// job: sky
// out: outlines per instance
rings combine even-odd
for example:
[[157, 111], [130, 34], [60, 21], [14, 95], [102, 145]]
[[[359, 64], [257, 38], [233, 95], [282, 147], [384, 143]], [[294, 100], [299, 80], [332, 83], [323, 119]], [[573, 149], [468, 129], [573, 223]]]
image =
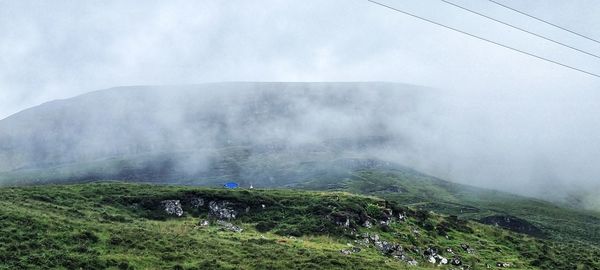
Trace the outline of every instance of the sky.
[[[598, 183], [595, 177], [600, 174], [596, 160], [600, 160], [599, 123], [600, 79], [555, 65], [426, 23], [363, 0], [158, 1], [64, 1], [0, 0], [0, 119], [27, 108], [52, 100], [70, 97], [94, 90], [126, 85], [182, 84], [228, 81], [385, 81], [406, 83], [436, 88], [445, 102], [443, 111], [432, 124], [432, 130], [440, 138], [421, 147], [428, 152], [446, 156], [446, 161], [426, 166], [430, 171], [456, 179], [477, 179], [492, 187], [498, 176], [530, 175], [525, 181], [553, 178], [588, 186]], [[600, 74], [600, 60], [515, 30], [458, 9], [438, 0], [403, 1], [397, 0], [380, 0], [386, 4], [557, 61]], [[600, 2], [592, 0], [555, 1], [547, 0], [498, 0], [507, 4], [586, 35], [600, 39]], [[584, 50], [600, 54], [600, 45], [533, 20], [485, 1], [452, 0], [454, 2]], [[533, 170], [546, 172], [548, 176], [532, 175]], [[468, 165], [456, 165], [450, 160], [459, 160]]]

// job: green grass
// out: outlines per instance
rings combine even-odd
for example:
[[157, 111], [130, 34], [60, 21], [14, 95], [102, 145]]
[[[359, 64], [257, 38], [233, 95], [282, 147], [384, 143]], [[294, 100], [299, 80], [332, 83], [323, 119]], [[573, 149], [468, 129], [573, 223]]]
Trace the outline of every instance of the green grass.
[[[230, 190], [172, 186], [132, 184], [105, 182], [73, 185], [54, 185], [30, 187], [7, 187], [0, 190], [0, 269], [430, 269], [447, 269], [426, 263], [423, 252], [427, 247], [435, 247], [446, 257], [455, 256], [444, 251], [449, 247], [472, 269], [483, 269], [498, 262], [508, 262], [516, 269], [600, 269], [598, 248], [590, 245], [573, 245], [537, 239], [489, 226], [418, 210], [393, 201], [341, 192], [316, 192], [292, 190]], [[205, 227], [197, 226], [200, 220], [209, 219], [207, 207], [194, 208], [190, 202], [195, 198], [202, 198], [206, 201], [227, 201], [240, 215], [232, 222], [245, 230], [240, 233], [224, 231], [217, 225]], [[406, 251], [406, 255], [419, 261], [418, 267], [409, 267], [405, 262], [383, 254], [373, 246], [362, 246], [355, 242], [362, 240], [361, 233], [378, 234], [384, 240], [400, 244]], [[369, 219], [374, 223], [385, 216], [388, 210], [410, 216], [406, 222], [395, 221], [388, 226], [361, 227], [363, 221]], [[169, 216], [161, 209], [160, 202], [166, 199], [180, 199], [185, 213], [182, 217]], [[348, 244], [360, 247], [362, 252], [349, 255], [342, 255], [339, 250], [349, 248]], [[334, 222], [340, 217], [349, 217], [350, 228], [339, 226]], [[468, 253], [459, 247], [464, 243], [469, 244], [476, 252]]]
[[600, 245], [600, 212], [570, 208], [544, 201], [492, 190], [488, 190], [449, 182], [409, 170], [383, 170], [373, 171], [354, 171], [351, 176], [342, 180], [330, 180], [318, 179], [298, 185], [298, 187], [308, 189], [342, 191], [376, 196], [422, 209], [449, 215], [456, 215], [462, 218], [476, 220], [493, 215], [506, 215], [515, 216], [528, 221], [545, 232], [548, 238], [562, 242], [572, 241], [576, 243], [583, 242], [594, 245]]

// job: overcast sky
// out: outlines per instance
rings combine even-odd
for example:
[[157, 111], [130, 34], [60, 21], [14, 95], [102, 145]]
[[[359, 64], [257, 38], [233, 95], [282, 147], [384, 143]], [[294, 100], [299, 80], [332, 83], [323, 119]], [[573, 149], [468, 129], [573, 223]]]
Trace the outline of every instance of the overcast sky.
[[[361, 0], [219, 1], [0, 1], [0, 118], [45, 101], [67, 97], [94, 90], [122, 85], [195, 83], [221, 81], [397, 81], [436, 87], [455, 92], [468, 92], [478, 96], [514, 94], [523, 90], [534, 94], [567, 95], [595, 95], [600, 84], [598, 79], [512, 52], [414, 19]], [[402, 1], [383, 0], [388, 4], [545, 56], [592, 71], [600, 72], [600, 60], [518, 32], [457, 9], [437, 0]], [[580, 32], [600, 39], [600, 2], [592, 0], [564, 1], [539, 0], [517, 1], [501, 0], [506, 3]], [[501, 8], [486, 1], [453, 0], [456, 2], [590, 51], [600, 54], [600, 45], [561, 31]]]
[[[50, 100], [69, 97], [94, 90], [125, 85], [180, 84], [227, 81], [394, 81], [434, 87], [449, 101], [433, 128], [439, 134], [449, 134], [453, 141], [444, 140], [440, 135], [439, 144], [429, 144], [423, 147], [455, 160], [466, 161], [464, 166], [440, 163], [429, 166], [430, 170], [452, 178], [467, 177], [485, 179], [493, 171], [496, 175], [488, 180], [488, 187], [503, 174], [513, 177], [516, 170], [521, 176], [533, 170], [546, 172], [549, 177], [589, 184], [598, 182], [600, 153], [600, 116], [600, 79], [516, 53], [418, 20], [362, 0], [168, 1], [56, 1], [0, 0], [0, 118]], [[387, 4], [579, 68], [600, 74], [600, 60], [514, 30], [455, 8], [438, 0], [381, 0]], [[498, 0], [505, 3], [600, 40], [600, 1], [592, 0], [563, 1], [549, 0]], [[485, 1], [452, 0], [468, 7], [588, 51], [600, 54], [600, 45], [530, 19]], [[472, 167], [482, 160], [489, 161], [480, 174]], [[537, 173], [526, 181], [537, 181]]]

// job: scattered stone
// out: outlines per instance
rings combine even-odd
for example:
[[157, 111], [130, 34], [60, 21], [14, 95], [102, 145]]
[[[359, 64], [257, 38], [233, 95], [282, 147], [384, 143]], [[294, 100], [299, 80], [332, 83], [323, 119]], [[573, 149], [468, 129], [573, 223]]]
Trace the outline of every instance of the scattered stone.
[[179, 217], [183, 215], [183, 210], [181, 206], [180, 200], [165, 200], [161, 202], [161, 203], [165, 212], [170, 215], [175, 215]]
[[382, 220], [380, 221], [380, 225], [385, 226], [389, 226], [391, 223], [391, 219], [387, 220]]
[[203, 220], [199, 222], [199, 225], [202, 227], [206, 227], [210, 225], [210, 222], [207, 220]]
[[429, 247], [424, 251], [424, 255], [429, 256], [433, 256], [437, 255], [437, 250], [434, 248]]
[[496, 265], [497, 267], [506, 268], [510, 267], [511, 265], [508, 263], [501, 262], [497, 262]]
[[245, 213], [249, 213], [250, 209], [250, 207], [246, 207], [245, 212]]
[[462, 265], [462, 262], [460, 258], [459, 257], [455, 257], [451, 259], [450, 259], [449, 263], [455, 266], [459, 266]]
[[432, 256], [429, 256], [428, 258], [428, 262], [434, 264], [436, 263], [436, 259]]
[[370, 228], [372, 228], [372, 225], [370, 221], [368, 220], [367, 220], [363, 223], [363, 227]]
[[411, 266], [417, 266], [418, 264], [418, 262], [416, 260], [412, 259], [410, 261], [409, 259], [406, 263]]
[[470, 247], [468, 244], [461, 243], [460, 246], [463, 250], [470, 254], [473, 253], [474, 250], [471, 248]]
[[345, 255], [349, 255], [355, 253], [357, 253], [361, 251], [361, 249], [357, 247], [353, 247], [350, 249], [344, 249], [340, 250], [341, 253]]
[[217, 223], [219, 225], [224, 229], [235, 232], [239, 233], [243, 231], [243, 229], [226, 221], [220, 220], [218, 220]]
[[197, 208], [199, 208], [205, 205], [203, 204], [205, 203], [203, 199], [198, 197], [191, 199], [191, 203], [192, 207]]
[[444, 265], [448, 264], [448, 259], [443, 257], [439, 255], [435, 255], [437, 256], [434, 256], [439, 265]]
[[265, 204], [263, 204], [261, 205], [262, 209], [265, 209], [266, 208]]
[[209, 204], [209, 214], [215, 217], [220, 220], [231, 220], [236, 218], [237, 214], [237, 212], [229, 207], [229, 203], [227, 202], [223, 202], [211, 201]]
[[346, 228], [350, 227], [350, 219], [347, 217], [343, 217], [345, 218], [336, 218], [335, 220], [335, 224], [342, 227], [346, 227]]
[[373, 234], [375, 235], [369, 236], [369, 239], [374, 242], [376, 242], [380, 240], [380, 238], [378, 234]]
[[398, 216], [399, 221], [403, 221], [402, 222], [406, 221], [406, 214], [404, 213], [399, 213]]

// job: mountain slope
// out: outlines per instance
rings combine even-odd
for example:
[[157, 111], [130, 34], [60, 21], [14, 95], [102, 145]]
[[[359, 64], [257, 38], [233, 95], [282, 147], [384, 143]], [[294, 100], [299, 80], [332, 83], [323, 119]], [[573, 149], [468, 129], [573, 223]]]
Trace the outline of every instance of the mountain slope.
[[420, 211], [389, 201], [337, 192], [313, 192], [286, 190], [233, 190], [113, 183], [75, 185], [55, 185], [35, 187], [0, 188], [0, 269], [30, 268], [136, 269], [158, 268], [165, 269], [389, 269], [477, 269], [504, 263], [512, 269], [592, 269], [600, 267], [596, 259], [600, 254], [598, 248], [587, 245], [567, 245], [539, 240], [493, 227]]
[[299, 184], [298, 188], [317, 190], [346, 191], [361, 194], [377, 196], [415, 207], [419, 209], [429, 210], [449, 215], [456, 215], [463, 218], [496, 224], [490, 217], [513, 218], [517, 224], [520, 218], [527, 223], [513, 225], [500, 223], [500, 225], [512, 230], [524, 230], [537, 237], [548, 238], [563, 242], [576, 240], [600, 245], [600, 213], [567, 207], [541, 200], [449, 182], [410, 169], [386, 168], [379, 167], [375, 170], [371, 169], [362, 169], [355, 171], [343, 179], [318, 179]]
[[421, 87], [390, 83], [215, 83], [189, 86], [152, 86], [122, 87], [94, 92], [69, 99], [50, 102], [27, 110], [0, 121], [0, 172], [47, 168], [73, 163], [90, 162], [111, 158], [141, 155], [191, 151], [197, 154], [182, 164], [177, 164], [179, 170], [188, 174], [204, 171], [203, 164], [208, 158], [204, 153], [232, 146], [254, 146], [256, 151], [275, 151], [305, 148], [312, 145], [320, 147], [333, 139], [341, 139], [338, 144], [329, 144], [338, 151], [343, 146], [358, 147], [377, 142], [369, 141], [374, 137], [400, 143], [403, 137], [399, 128], [415, 112], [418, 101], [427, 91]]

